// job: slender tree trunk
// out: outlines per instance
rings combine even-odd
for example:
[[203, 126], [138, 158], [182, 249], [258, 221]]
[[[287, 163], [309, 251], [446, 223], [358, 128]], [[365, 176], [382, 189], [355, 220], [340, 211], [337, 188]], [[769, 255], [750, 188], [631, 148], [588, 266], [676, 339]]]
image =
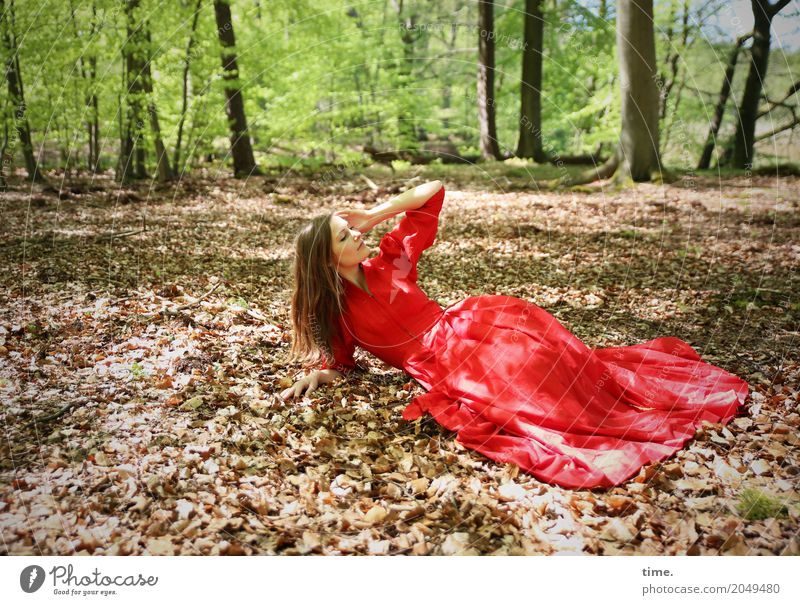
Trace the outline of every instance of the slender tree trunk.
[[663, 149], [667, 149], [672, 128], [675, 122], [676, 116], [682, 97], [682, 93], [686, 84], [686, 75], [684, 71], [674, 97], [675, 100], [672, 108], [670, 112], [668, 123], [662, 131], [663, 132], [661, 148]]
[[[123, 115], [124, 111], [122, 95], [118, 93], [117, 98], [117, 113], [118, 123], [119, 145], [119, 152], [115, 172], [115, 179], [120, 182], [124, 182], [127, 165], [124, 162], [124, 158], [128, 157], [128, 142], [126, 129], [124, 124]], [[126, 77], [125, 74], [125, 65], [123, 61], [122, 72], [122, 83], [120, 90], [124, 90]]]
[[[4, 0], [0, 0], [0, 27], [2, 31], [3, 44], [6, 51], [6, 76], [8, 87], [9, 99], [13, 105], [13, 120], [19, 142], [20, 141], [28, 178], [32, 181], [43, 181], [44, 177], [38, 170], [38, 164], [34, 155], [30, 127], [26, 113], [26, 105], [24, 97], [24, 90], [14, 27], [14, 5], [12, 0], [7, 9]], [[13, 145], [11, 153], [13, 162]]]
[[521, 93], [521, 104], [519, 138], [516, 154], [518, 157], [531, 158], [540, 163], [546, 162], [548, 158], [542, 148], [541, 91], [542, 86], [544, 22], [542, 10], [543, 0], [526, 0], [525, 6]]
[[[607, 110], [607, 106], [601, 109], [597, 114], [586, 116], [580, 119], [577, 123], [575, 129], [575, 139], [580, 141], [584, 132], [588, 133], [600, 120]], [[590, 103], [595, 94], [598, 84], [596, 74], [592, 73], [591, 77], [584, 96], [586, 100], [586, 104]], [[608, 14], [607, 0], [601, 0], [599, 4], [597, 17], [599, 22], [606, 23]], [[592, 32], [592, 43], [599, 51], [601, 36], [603, 35], [602, 26], [594, 28]], [[593, 155], [595, 158], [599, 156], [600, 147]]]
[[669, 95], [676, 82], [679, 69], [679, 61], [682, 52], [687, 50], [688, 33], [690, 25], [689, 20], [690, 8], [690, 4], [689, 0], [683, 0], [681, 50], [679, 51], [672, 42], [674, 35], [674, 24], [677, 14], [676, 4], [677, 0], [670, 1], [670, 12], [667, 33], [668, 50], [666, 64], [669, 70], [669, 77], [663, 75], [659, 77], [660, 101], [660, 119], [663, 120], [667, 114]]
[[[413, 71], [416, 58], [416, 44], [420, 37], [419, 33], [416, 28], [418, 20], [418, 15], [412, 11], [412, 13], [404, 12], [404, 5], [402, 1], [392, 3], [397, 15], [402, 46], [402, 56], [397, 71], [398, 87], [404, 91], [413, 84]], [[398, 115], [398, 130], [404, 145], [408, 146], [410, 153], [415, 153], [419, 148], [418, 143], [419, 135], [416, 123], [416, 116], [404, 109], [405, 103], [400, 101]]]
[[501, 159], [497, 136], [495, 114], [494, 81], [495, 64], [494, 59], [494, 41], [493, 12], [494, 6], [491, 0], [478, 0], [479, 48], [477, 86], [477, 96], [480, 138], [480, 154], [483, 159]]
[[[84, 103], [89, 115], [86, 121], [88, 154], [87, 155], [87, 171], [96, 172], [99, 166], [99, 106], [98, 97], [95, 90], [96, 78], [96, 56], [93, 51], [88, 57], [81, 56], [79, 60], [81, 78], [86, 89], [84, 93]], [[92, 40], [97, 30], [96, 2], [92, 2], [92, 17], [88, 34], [88, 39]], [[76, 38], [81, 37], [75, 15], [75, 10], [72, 0], [70, 0], [70, 8], [71, 20]]]
[[99, 126], [99, 99], [95, 90], [97, 67], [97, 60], [95, 55], [90, 58], [90, 79], [92, 90], [90, 97], [91, 105], [90, 144], [92, 151], [92, 164], [90, 168], [90, 172], [97, 173], [101, 168]]
[[710, 162], [716, 143], [717, 136], [723, 120], [726, 105], [729, 98], [739, 54], [743, 45], [753, 34], [746, 34], [738, 38], [734, 47], [729, 56], [715, 111], [710, 124], [708, 136], [699, 161], [697, 169], [701, 170], [710, 168]]
[[[90, 172], [95, 173], [99, 171], [100, 167], [99, 118], [99, 98], [96, 89], [97, 61], [97, 55], [93, 51], [88, 60], [89, 67], [88, 72], [90, 92], [89, 97], [90, 118], [89, 123], [89, 137], [90, 157], [89, 168]], [[94, 36], [98, 29], [97, 20], [97, 9], [96, 2], [92, 1], [92, 15], [91, 36]]]
[[[674, 27], [677, 9], [676, 4], [677, 0], [669, 0], [669, 11], [665, 35], [666, 41], [666, 67], [672, 72], [673, 78], [677, 70], [677, 60], [679, 56], [678, 52], [673, 49]], [[672, 84], [665, 73], [660, 73], [658, 79], [660, 114], [660, 119], [664, 119], [666, 112], [668, 94]]]
[[181, 112], [178, 126], [176, 146], [174, 150], [173, 167], [176, 172], [181, 172], [180, 162], [181, 158], [181, 149], [183, 132], [188, 104], [188, 90], [190, 67], [192, 56], [192, 52], [195, 42], [195, 38], [202, 2], [202, 0], [197, 0], [190, 33], [187, 44], [185, 60], [183, 69], [182, 90], [182, 101]]
[[780, 0], [773, 5], [767, 0], [751, 0], [754, 18], [753, 41], [751, 49], [751, 58], [750, 67], [739, 111], [739, 118], [734, 139], [734, 147], [731, 160], [734, 167], [744, 169], [753, 167], [753, 148], [756, 123], [763, 84], [767, 74], [770, 49], [770, 32], [772, 19], [778, 12], [788, 4], [790, 0]]
[[620, 64], [620, 80], [622, 99], [621, 111], [622, 125], [620, 140], [620, 166], [623, 176], [628, 176], [634, 181], [648, 181], [653, 171], [660, 169], [659, 132], [659, 95], [656, 83], [656, 60], [652, 0], [617, 0], [617, 42]]
[[169, 163], [169, 159], [162, 139], [157, 109], [153, 92], [150, 50], [152, 46], [149, 25], [142, 25], [146, 27], [145, 34], [147, 53], [143, 68], [143, 84], [147, 100], [147, 109], [150, 120], [150, 124], [154, 139], [154, 146], [156, 154], [157, 172], [159, 182], [164, 182], [173, 178], [173, 173]]
[[135, 179], [146, 178], [145, 151], [143, 143], [144, 125], [143, 109], [144, 105], [143, 66], [142, 56], [144, 51], [144, 42], [142, 34], [142, 25], [138, 20], [136, 13], [139, 7], [139, 0], [128, 0], [125, 6], [127, 37], [122, 50], [124, 60], [125, 88], [124, 98], [125, 112], [125, 120], [119, 164], [118, 178], [122, 183]]
[[[587, 101], [591, 99], [595, 92], [597, 85], [596, 76], [592, 74], [586, 93], [586, 97]], [[605, 22], [607, 19], [607, 0], [601, 0], [598, 9], [598, 20]], [[598, 44], [601, 33], [598, 28], [594, 28], [592, 35], [592, 42], [596, 45]]]
[[214, 7], [219, 41], [222, 48], [221, 55], [226, 98], [226, 110], [230, 129], [231, 153], [234, 165], [234, 173], [236, 177], [244, 177], [259, 173], [255, 160], [248, 131], [237, 61], [237, 55], [235, 47], [235, 39], [229, 0], [214, 0]]
[[192, 114], [189, 129], [187, 134], [186, 159], [183, 164], [189, 166], [183, 171], [190, 172], [196, 167], [197, 150], [200, 140], [200, 136], [194, 137], [195, 132], [197, 129], [198, 115], [203, 115], [208, 97], [204, 94], [199, 102], [199, 108], [191, 112]]
[[[443, 113], [442, 126], [445, 131], [450, 131], [450, 124], [449, 111], [452, 107], [453, 84], [449, 78], [444, 78], [443, 82], [442, 107], [444, 111]], [[446, 47], [448, 54], [453, 52], [456, 47], [458, 27], [458, 23], [452, 23], [450, 29], [450, 35], [447, 41]], [[464, 5], [459, 3], [457, 11], [461, 9]]]
[[0, 192], [7, 191], [7, 182], [6, 175], [12, 164], [13, 159], [8, 152], [9, 137], [8, 110], [9, 97], [6, 97], [3, 103], [2, 111], [3, 127], [3, 141], [0, 147]]

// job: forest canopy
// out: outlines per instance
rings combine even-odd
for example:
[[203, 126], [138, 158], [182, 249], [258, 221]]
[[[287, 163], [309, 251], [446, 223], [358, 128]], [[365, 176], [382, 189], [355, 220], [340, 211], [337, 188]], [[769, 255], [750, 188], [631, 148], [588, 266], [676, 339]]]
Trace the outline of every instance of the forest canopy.
[[[424, 161], [476, 161], [487, 158], [481, 147], [482, 123], [488, 118], [489, 155], [503, 160], [515, 155], [543, 161], [602, 163], [619, 139], [621, 102], [617, 36], [618, 8], [608, 1], [405, 2], [401, 0], [368, 3], [237, 0], [182, 0], [166, 4], [152, 0], [67, 0], [46, 4], [1, 0], [2, 32], [7, 85], [3, 87], [3, 177], [36, 163], [41, 171], [114, 171], [115, 178], [172, 178], [202, 166], [233, 167], [237, 174], [301, 164]], [[650, 66], [657, 86], [660, 157], [665, 165], [689, 170], [727, 164], [741, 168], [753, 163], [746, 150], [736, 154], [737, 116], [753, 118], [757, 162], [769, 165], [790, 160], [797, 123], [797, 92], [800, 52], [773, 35], [770, 44], [744, 27], [745, 20], [723, 1], [660, 0], [653, 7], [655, 65]], [[798, 11], [786, 2], [753, 1], [754, 14], [766, 6], [785, 20]], [[525, 126], [540, 138], [536, 154], [524, 150]], [[764, 89], [746, 90], [754, 69], [749, 54], [762, 61], [755, 68]], [[481, 88], [481, 68], [486, 66], [492, 89]], [[525, 55], [540, 67], [526, 74]], [[700, 161], [708, 141], [714, 141], [704, 166]], [[716, 133], [709, 134], [722, 104]]]

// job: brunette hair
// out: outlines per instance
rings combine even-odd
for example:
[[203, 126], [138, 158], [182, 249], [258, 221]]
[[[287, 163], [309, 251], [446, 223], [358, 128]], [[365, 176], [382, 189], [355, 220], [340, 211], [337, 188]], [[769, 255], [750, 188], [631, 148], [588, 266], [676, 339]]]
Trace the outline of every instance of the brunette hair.
[[304, 367], [315, 366], [325, 356], [332, 360], [332, 339], [338, 328], [338, 319], [341, 314], [344, 290], [341, 278], [334, 267], [330, 223], [333, 212], [314, 217], [295, 237], [294, 286], [291, 308], [291, 317], [294, 334], [289, 356], [289, 362], [300, 361]]

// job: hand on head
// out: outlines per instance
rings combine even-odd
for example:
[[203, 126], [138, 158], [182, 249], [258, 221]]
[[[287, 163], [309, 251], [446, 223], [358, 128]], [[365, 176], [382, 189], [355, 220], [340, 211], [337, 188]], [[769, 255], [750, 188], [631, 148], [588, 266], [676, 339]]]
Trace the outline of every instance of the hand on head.
[[342, 218], [352, 227], [359, 230], [362, 233], [366, 233], [373, 227], [372, 218], [367, 211], [358, 209], [342, 209], [333, 213]]

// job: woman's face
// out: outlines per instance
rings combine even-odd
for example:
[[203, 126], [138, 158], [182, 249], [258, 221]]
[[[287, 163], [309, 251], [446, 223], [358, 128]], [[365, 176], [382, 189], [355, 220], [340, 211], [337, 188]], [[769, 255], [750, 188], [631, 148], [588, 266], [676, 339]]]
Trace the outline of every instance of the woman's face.
[[334, 214], [330, 220], [330, 224], [332, 239], [332, 249], [335, 265], [337, 270], [347, 267], [355, 266], [367, 258], [371, 252], [370, 248], [363, 239], [361, 233], [356, 229], [350, 227], [346, 220], [339, 216]]

